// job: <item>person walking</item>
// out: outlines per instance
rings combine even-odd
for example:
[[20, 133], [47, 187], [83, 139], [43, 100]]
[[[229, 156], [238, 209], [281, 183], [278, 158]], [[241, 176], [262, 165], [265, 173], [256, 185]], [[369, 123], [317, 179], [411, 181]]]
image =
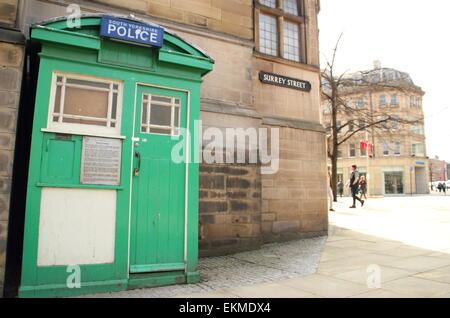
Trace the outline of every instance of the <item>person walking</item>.
[[358, 196], [359, 182], [360, 178], [358, 170], [356, 165], [352, 165], [352, 172], [350, 176], [349, 184], [353, 200], [353, 205], [349, 207], [352, 208], [356, 208], [356, 200], [358, 200], [361, 204], [361, 208], [364, 204], [364, 200], [360, 199]]
[[440, 194], [442, 190], [442, 183], [439, 183], [437, 187], [439, 191]]
[[342, 199], [343, 196], [344, 186], [344, 183], [341, 181], [339, 181], [337, 186], [339, 195]]
[[329, 165], [327, 173], [328, 177], [327, 183], [328, 193], [328, 198], [330, 203], [329, 204], [330, 208], [328, 209], [331, 211], [335, 211], [333, 208], [333, 204], [334, 198], [332, 188], [332, 183], [331, 170]]
[[360, 199], [361, 198], [362, 200], [363, 195], [366, 200], [367, 200], [366, 194], [367, 188], [367, 183], [366, 178], [364, 175], [360, 177], [359, 186], [359, 188], [361, 195]]

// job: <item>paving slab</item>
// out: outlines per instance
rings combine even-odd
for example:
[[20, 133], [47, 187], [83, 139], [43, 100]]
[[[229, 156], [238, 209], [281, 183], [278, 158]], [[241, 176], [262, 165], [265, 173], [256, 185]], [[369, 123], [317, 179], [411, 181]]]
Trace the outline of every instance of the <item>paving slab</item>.
[[450, 265], [450, 258], [446, 259], [446, 258], [435, 257], [431, 256], [416, 256], [412, 257], [402, 258], [386, 264], [389, 266], [407, 270], [418, 271], [422, 272], [431, 270], [446, 266], [446, 265]]
[[352, 298], [405, 298], [405, 295], [398, 294], [394, 292], [382, 289], [374, 289], [374, 290], [360, 294], [349, 297]]
[[450, 266], [445, 266], [447, 267], [444, 267], [432, 270], [418, 274], [414, 275], [414, 277], [426, 279], [450, 284]]
[[334, 275], [339, 273], [351, 271], [356, 270], [367, 270], [368, 267], [372, 265], [386, 265], [395, 261], [399, 261], [399, 258], [392, 256], [370, 253], [358, 255], [345, 258], [341, 259], [326, 261], [320, 263], [318, 269], [318, 273], [330, 275]]
[[380, 276], [379, 277], [381, 285], [385, 283], [399, 278], [406, 277], [413, 275], [415, 272], [384, 266], [380, 266], [376, 268], [362, 268], [355, 270], [344, 272], [334, 274], [333, 277], [361, 284], [367, 284], [368, 280], [370, 281], [375, 273], [375, 271], [379, 272]]
[[266, 283], [253, 286], [249, 286], [237, 287], [229, 289], [224, 290], [224, 292], [233, 294], [245, 298], [313, 298], [318, 296], [311, 293], [278, 283]]
[[408, 297], [438, 297], [450, 293], [450, 284], [442, 283], [420, 278], [414, 277], [405, 277], [383, 284], [383, 289], [403, 295], [405, 295]]
[[350, 282], [332, 277], [318, 274], [314, 274], [306, 276], [282, 281], [278, 281], [278, 283], [284, 285], [322, 297], [331, 298], [339, 298], [348, 297], [363, 293], [369, 290], [367, 286]]

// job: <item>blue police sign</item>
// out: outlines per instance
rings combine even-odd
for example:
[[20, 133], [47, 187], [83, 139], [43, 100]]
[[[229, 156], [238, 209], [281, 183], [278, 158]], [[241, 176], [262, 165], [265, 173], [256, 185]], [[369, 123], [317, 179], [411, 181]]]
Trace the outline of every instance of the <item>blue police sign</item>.
[[146, 24], [105, 16], [102, 19], [100, 34], [101, 36], [128, 42], [133, 42], [151, 46], [161, 48], [163, 44], [164, 29], [159, 27], [146, 25]]

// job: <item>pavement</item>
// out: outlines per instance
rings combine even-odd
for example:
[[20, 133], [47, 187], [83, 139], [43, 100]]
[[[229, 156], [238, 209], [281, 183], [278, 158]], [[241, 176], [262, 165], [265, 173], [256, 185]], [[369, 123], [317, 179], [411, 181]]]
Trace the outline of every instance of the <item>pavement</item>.
[[363, 208], [349, 209], [351, 198], [338, 198], [339, 203], [334, 203], [335, 212], [330, 212], [330, 228], [328, 237], [301, 240], [291, 242], [265, 245], [259, 250], [222, 257], [200, 259], [199, 267], [203, 282], [199, 284], [170, 286], [106, 294], [92, 295], [87, 297], [167, 297], [190, 298], [311, 298], [347, 297], [358, 298], [439, 297], [450, 298], [450, 196], [429, 195], [427, 196], [404, 196], [380, 198], [369, 198]]
[[363, 208], [349, 209], [350, 198], [340, 198], [334, 207], [337, 212], [330, 212], [330, 231], [316, 273], [296, 278], [286, 279], [259, 284], [224, 289], [211, 292], [176, 296], [182, 298], [236, 297], [261, 298], [276, 298], [280, 297], [301, 298], [331, 297], [374, 298], [424, 297], [439, 298], [450, 298], [450, 196], [408, 196], [368, 199]]

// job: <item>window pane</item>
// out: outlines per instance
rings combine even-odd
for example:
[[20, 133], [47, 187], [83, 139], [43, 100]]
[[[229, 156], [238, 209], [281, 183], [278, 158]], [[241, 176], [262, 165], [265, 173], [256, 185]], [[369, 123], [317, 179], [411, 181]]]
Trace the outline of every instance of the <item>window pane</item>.
[[149, 124], [148, 123], [147, 121], [148, 111], [148, 103], [143, 103], [142, 110], [141, 123], [145, 125]]
[[171, 130], [162, 129], [156, 128], [150, 128], [150, 133], [159, 134], [171, 135]]
[[164, 103], [171, 104], [171, 100], [173, 100], [169, 97], [157, 96], [152, 96], [151, 100], [153, 101], [151, 102], [160, 102]]
[[117, 103], [118, 95], [117, 93], [113, 93], [112, 105], [111, 114], [111, 119], [116, 119], [117, 113]]
[[384, 175], [385, 189], [385, 193], [388, 194], [402, 194], [403, 192], [403, 173], [401, 172], [385, 172]]
[[55, 98], [54, 113], [58, 113], [60, 112], [61, 96], [62, 86], [57, 86]]
[[150, 119], [150, 124], [152, 125], [167, 126], [171, 127], [171, 108], [169, 107], [152, 104], [151, 106]]
[[277, 19], [271, 16], [261, 14], [260, 17], [259, 29], [260, 33], [260, 51], [263, 53], [276, 56], [278, 55], [278, 36]]
[[260, 4], [271, 7], [272, 8], [276, 8], [276, 0], [259, 0]]
[[383, 141], [383, 154], [385, 155], [389, 155], [389, 143], [385, 141]]
[[179, 115], [180, 109], [179, 107], [175, 107], [174, 110], [175, 114], [174, 112], [174, 125], [175, 127], [179, 127], [180, 126], [179, 119]]
[[64, 109], [64, 115], [72, 115], [88, 117], [93, 117], [106, 119], [108, 112], [108, 92], [99, 91], [70, 87], [66, 87]]
[[299, 28], [298, 24], [288, 22], [284, 22], [284, 58], [295, 61], [300, 62], [299, 34]]
[[400, 142], [395, 142], [394, 145], [394, 153], [395, 155], [399, 155], [400, 153]]
[[107, 89], [109, 90], [110, 88], [110, 84], [108, 83], [97, 82], [84, 80], [75, 79], [71, 79], [69, 78], [66, 80], [67, 84], [73, 84], [87, 86], [91, 87]]
[[283, 4], [283, 8], [285, 12], [295, 15], [297, 15], [299, 14], [298, 5], [298, 1], [296, 0], [284, 0]]

